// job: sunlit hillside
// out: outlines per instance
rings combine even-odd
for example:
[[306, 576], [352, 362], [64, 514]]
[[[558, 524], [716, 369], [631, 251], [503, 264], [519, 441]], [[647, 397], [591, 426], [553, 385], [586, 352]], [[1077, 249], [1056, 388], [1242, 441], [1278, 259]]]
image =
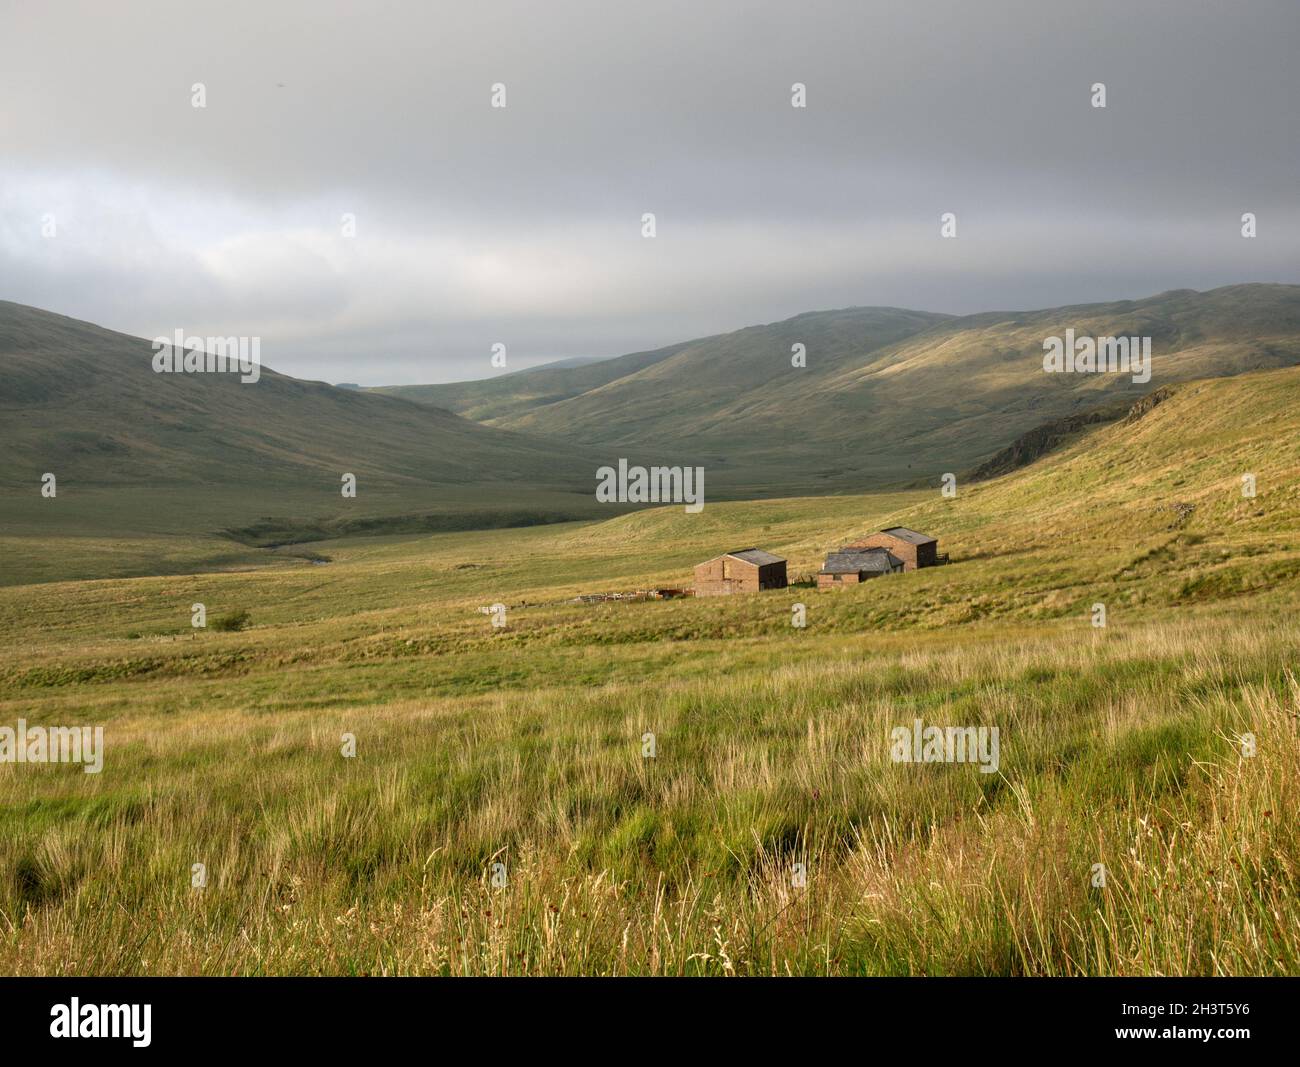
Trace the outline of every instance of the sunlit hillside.
[[[385, 391], [445, 407], [498, 426], [538, 433], [619, 454], [655, 459], [667, 448], [675, 459], [705, 464], [716, 486], [762, 496], [795, 495], [913, 484], [972, 469], [1021, 434], [1042, 423], [1102, 406], [1131, 403], [1160, 385], [1300, 363], [1300, 287], [1281, 285], [1238, 285], [1202, 292], [1181, 289], [1139, 300], [951, 317], [887, 308], [858, 308], [809, 313], [651, 353], [626, 356], [591, 367], [443, 386], [400, 387]], [[1147, 383], [1122, 374], [1043, 374], [1043, 340], [1069, 328], [1081, 335], [1150, 337], [1153, 375]], [[791, 366], [793, 344], [806, 348], [806, 366]]]
[[[1300, 444], [1292, 430], [1300, 370], [1278, 370], [1179, 385], [1125, 419], [1085, 431], [1033, 465], [944, 498], [938, 490], [708, 505], [698, 516], [670, 507], [585, 524], [312, 542], [317, 561], [271, 557], [249, 570], [0, 588], [0, 722], [104, 725], [107, 751], [100, 775], [72, 766], [0, 765], [0, 962], [11, 973], [1083, 974], [1300, 972], [1300, 837], [1288, 815], [1300, 801], [1294, 603], [1300, 572]], [[828, 592], [802, 586], [740, 597], [576, 604], [576, 594], [688, 585], [694, 562], [753, 544], [788, 556], [793, 577], [812, 573], [828, 549], [896, 522], [934, 533], [953, 563]], [[900, 766], [889, 758], [890, 729], [914, 721], [999, 728], [1002, 760], [995, 774], [962, 764]], [[208, 627], [191, 627], [193, 604], [205, 604]], [[505, 604], [503, 629], [479, 609]], [[194, 863], [207, 869], [206, 887], [191, 886]], [[794, 604], [805, 604], [807, 627], [792, 626]]]

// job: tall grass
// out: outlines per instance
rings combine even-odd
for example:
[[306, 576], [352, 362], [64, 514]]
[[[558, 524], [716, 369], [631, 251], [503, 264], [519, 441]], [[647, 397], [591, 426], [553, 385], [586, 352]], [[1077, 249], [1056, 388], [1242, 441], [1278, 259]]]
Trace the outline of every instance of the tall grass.
[[[235, 708], [198, 717], [158, 707], [113, 719], [106, 770], [96, 778], [75, 767], [0, 767], [0, 970], [8, 973], [361, 974], [1256, 974], [1300, 972], [1297, 686], [1285, 673], [1300, 627], [1277, 619], [1240, 632], [1213, 618], [1190, 624], [1154, 624], [1119, 635], [1031, 634], [952, 650], [940, 641], [705, 679], [489, 694], [272, 715]], [[897, 766], [887, 759], [888, 729], [919, 715], [928, 722], [999, 725], [1003, 736], [1000, 774], [954, 765]], [[357, 734], [357, 758], [339, 755], [341, 733]], [[208, 886], [191, 888], [192, 864], [207, 865]], [[656, 733], [657, 757], [641, 757], [643, 732]], [[1242, 733], [1256, 735], [1257, 755], [1241, 756]], [[505, 887], [491, 885], [492, 864], [505, 864]], [[794, 885], [793, 864], [805, 864], [807, 886]], [[1105, 864], [1105, 887], [1093, 886], [1096, 863]]]
[[[0, 765], [0, 972], [218, 974], [1300, 974], [1295, 656], [1300, 634], [1293, 610], [1300, 583], [1300, 445], [1291, 429], [1300, 376], [1250, 375], [1184, 388], [1136, 422], [1110, 425], [1016, 474], [942, 499], [936, 492], [719, 504], [694, 517], [666, 507], [598, 524], [323, 543], [329, 565], [0, 587], [0, 723], [104, 724], [108, 748], [102, 775], [71, 766]], [[750, 542], [787, 554], [793, 572], [813, 570], [828, 548], [897, 521], [938, 534], [956, 562], [838, 592], [804, 589], [664, 603], [573, 605], [575, 593], [684, 584], [693, 562]], [[1002, 740], [999, 774], [964, 765], [897, 765], [888, 760], [889, 730], [919, 718], [932, 725], [997, 726]], [[251, 624], [239, 632], [194, 631], [189, 614], [200, 601], [214, 618], [246, 608]], [[60, 573], [89, 573], [117, 550], [90, 538]], [[476, 608], [505, 602], [510, 625], [496, 631]], [[192, 569], [197, 546], [181, 544], [167, 568]], [[1241, 472], [1258, 474], [1259, 496], [1241, 497]], [[807, 603], [807, 629], [790, 626], [793, 602]], [[1107, 629], [1088, 625], [1095, 602], [1107, 605]], [[356, 758], [339, 754], [343, 733], [356, 735]], [[642, 758], [643, 734], [655, 734], [656, 757]], [[193, 889], [190, 870], [201, 862], [209, 881]]]

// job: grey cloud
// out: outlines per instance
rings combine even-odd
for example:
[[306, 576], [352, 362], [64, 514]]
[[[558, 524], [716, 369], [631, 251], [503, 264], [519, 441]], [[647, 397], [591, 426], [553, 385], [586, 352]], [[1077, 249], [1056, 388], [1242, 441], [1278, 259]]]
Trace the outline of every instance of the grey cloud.
[[[505, 338], [518, 365], [562, 356], [627, 352], [829, 305], [894, 304], [950, 311], [1040, 306], [1250, 280], [1297, 281], [1300, 9], [1291, 1], [1191, 6], [1178, 0], [1051, 4], [1028, 2], [842, 3], [173, 4], [8, 4], [0, 8], [0, 135], [0, 281], [5, 296], [139, 333], [186, 327], [266, 332], [269, 364], [306, 376], [376, 382], [478, 377], [487, 344]], [[38, 237], [46, 203], [66, 219], [56, 243]], [[1244, 210], [1259, 214], [1260, 238], [1243, 242], [1237, 221]], [[937, 240], [940, 212], [958, 213], [958, 241]], [[657, 213], [660, 237], [643, 242], [637, 228], [643, 211]], [[358, 236], [347, 244], [337, 234], [342, 212], [358, 215]], [[791, 82], [808, 84], [808, 109], [789, 107]], [[489, 86], [506, 83], [509, 108], [488, 108]], [[1107, 83], [1108, 108], [1087, 106], [1092, 82]], [[205, 82], [209, 107], [190, 107], [190, 85]]]

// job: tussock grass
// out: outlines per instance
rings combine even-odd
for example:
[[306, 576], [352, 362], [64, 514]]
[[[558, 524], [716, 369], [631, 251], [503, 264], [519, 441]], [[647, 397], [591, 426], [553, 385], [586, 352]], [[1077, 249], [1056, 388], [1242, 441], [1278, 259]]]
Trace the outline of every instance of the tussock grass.
[[[1300, 968], [1300, 842], [1293, 818], [1300, 782], [1296, 720], [1300, 691], [1283, 666], [1300, 637], [1295, 624], [1261, 620], [1246, 633], [1213, 618], [1113, 635], [1032, 635], [953, 650], [931, 636], [911, 647], [700, 679], [507, 693], [267, 715], [235, 706], [200, 718], [157, 711], [115, 719], [106, 771], [96, 778], [75, 767], [0, 767], [5, 843], [0, 869], [0, 970], [17, 973], [864, 974], [1145, 974], [1296, 973]], [[1003, 736], [1000, 774], [960, 765], [901, 766], [888, 762], [887, 730], [916, 716], [935, 723], [999, 724]], [[342, 732], [358, 735], [358, 757], [347, 761], [338, 752]], [[190, 888], [190, 867], [207, 863], [208, 887]], [[657, 758], [641, 758], [641, 734], [656, 733]], [[1256, 756], [1240, 756], [1239, 734], [1256, 734]], [[492, 863], [508, 869], [505, 888], [490, 885]], [[792, 885], [792, 864], [806, 864], [807, 887]], [[1094, 863], [1106, 864], [1106, 887], [1092, 887]]]
[[[1180, 387], [1138, 420], [1103, 426], [1029, 468], [945, 500], [930, 492], [709, 505], [699, 517], [668, 507], [593, 524], [325, 542], [326, 567], [291, 560], [256, 570], [0, 587], [0, 723], [103, 724], [107, 751], [100, 776], [69, 765], [0, 765], [0, 972], [26, 974], [1300, 974], [1296, 595], [1300, 584], [1300, 440], [1292, 431], [1300, 374], [1287, 370]], [[685, 584], [691, 563], [754, 542], [789, 556], [792, 573], [813, 569], [826, 549], [895, 522], [935, 532], [955, 563], [839, 591], [792, 589], [731, 598], [589, 605], [567, 603], [578, 592]], [[896, 765], [888, 759], [889, 730], [919, 718], [929, 724], [1000, 728], [1000, 773], [965, 765]], [[216, 616], [247, 609], [251, 625], [235, 633], [189, 627], [194, 601]], [[496, 631], [477, 608], [507, 603], [509, 626]], [[1258, 474], [1259, 496], [1240, 496], [1241, 472]], [[794, 602], [807, 604], [807, 629], [789, 625]], [[207, 865], [207, 887], [191, 888], [193, 864]], [[1104, 631], [1089, 625], [1096, 602], [1108, 608]], [[356, 758], [340, 755], [343, 733], [356, 735]], [[656, 758], [641, 757], [644, 733], [655, 734]], [[1256, 736], [1257, 754], [1242, 756], [1243, 733]]]

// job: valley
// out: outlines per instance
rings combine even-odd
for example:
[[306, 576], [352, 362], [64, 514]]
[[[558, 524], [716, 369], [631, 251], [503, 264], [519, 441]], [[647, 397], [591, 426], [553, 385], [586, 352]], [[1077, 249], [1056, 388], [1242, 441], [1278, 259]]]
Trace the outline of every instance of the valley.
[[[23, 584], [0, 589], [0, 720], [104, 727], [104, 768], [0, 766], [0, 956], [11, 973], [340, 974], [1277, 974], [1300, 967], [1300, 835], [1288, 813], [1300, 798], [1295, 601], [1300, 580], [1300, 441], [1289, 431], [1300, 395], [1300, 370], [1284, 369], [1177, 384], [1160, 404], [1082, 431], [1029, 464], [944, 497], [935, 489], [712, 503], [695, 515], [675, 506], [531, 528], [353, 536], [311, 542], [328, 567], [285, 557], [254, 569]], [[694, 563], [744, 543], [782, 552], [795, 572], [815, 569], [827, 548], [897, 523], [936, 532], [953, 563], [837, 590], [794, 588], [733, 597], [583, 604], [571, 598], [591, 590], [683, 584]], [[1000, 727], [1000, 768], [890, 762], [890, 732], [918, 721]], [[233, 632], [191, 627], [192, 604], [248, 621]], [[479, 608], [506, 603], [509, 623], [497, 629]], [[794, 601], [806, 604], [806, 628], [790, 625]], [[193, 864], [205, 864], [207, 886], [192, 888]], [[1256, 475], [1257, 496], [1242, 496], [1245, 472]]]

